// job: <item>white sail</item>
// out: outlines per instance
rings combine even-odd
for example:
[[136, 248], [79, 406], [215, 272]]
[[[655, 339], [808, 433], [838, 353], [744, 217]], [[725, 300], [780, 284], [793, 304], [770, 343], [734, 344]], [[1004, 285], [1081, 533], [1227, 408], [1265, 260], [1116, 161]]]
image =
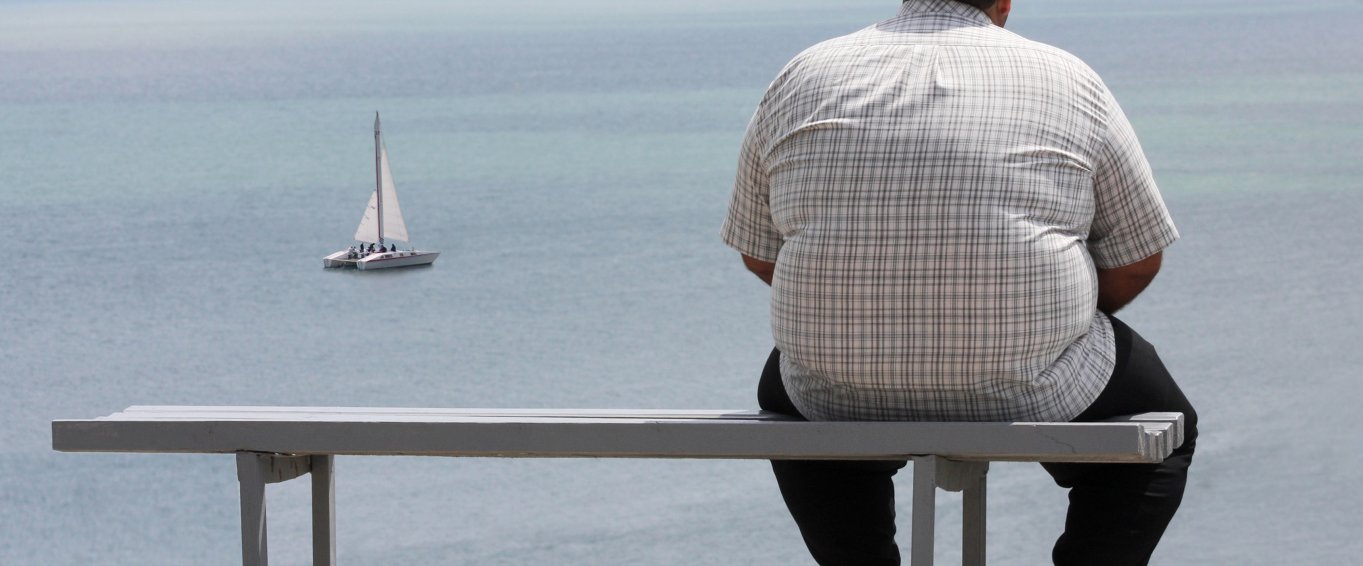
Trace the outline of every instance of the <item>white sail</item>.
[[[382, 193], [382, 219], [383, 239], [407, 242], [409, 238], [396, 193], [385, 144], [380, 143], [379, 162], [380, 175], [380, 185]], [[372, 195], [355, 235], [356, 241], [375, 243], [379, 243], [379, 193], [377, 189]]]

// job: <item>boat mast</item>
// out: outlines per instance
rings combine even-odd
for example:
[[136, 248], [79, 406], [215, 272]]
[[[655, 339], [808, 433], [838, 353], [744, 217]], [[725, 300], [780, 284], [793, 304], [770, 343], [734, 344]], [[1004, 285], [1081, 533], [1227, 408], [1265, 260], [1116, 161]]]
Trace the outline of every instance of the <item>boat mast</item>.
[[376, 110], [376, 117], [374, 127], [375, 153], [376, 167], [376, 193], [378, 238], [380, 247], [384, 245], [383, 217], [382, 176], [380, 126], [379, 114]]

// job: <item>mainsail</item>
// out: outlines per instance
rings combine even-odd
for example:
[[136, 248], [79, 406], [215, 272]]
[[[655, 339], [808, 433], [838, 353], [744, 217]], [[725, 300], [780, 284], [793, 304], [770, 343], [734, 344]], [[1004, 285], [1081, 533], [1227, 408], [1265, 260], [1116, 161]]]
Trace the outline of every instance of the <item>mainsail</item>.
[[[378, 243], [384, 240], [408, 241], [408, 234], [396, 194], [394, 182], [385, 145], [380, 138], [376, 135], [378, 146], [379, 187], [372, 195], [355, 235], [355, 240], [363, 242]], [[380, 213], [382, 217], [382, 234], [379, 233], [380, 225]], [[376, 116], [376, 134], [378, 124]]]

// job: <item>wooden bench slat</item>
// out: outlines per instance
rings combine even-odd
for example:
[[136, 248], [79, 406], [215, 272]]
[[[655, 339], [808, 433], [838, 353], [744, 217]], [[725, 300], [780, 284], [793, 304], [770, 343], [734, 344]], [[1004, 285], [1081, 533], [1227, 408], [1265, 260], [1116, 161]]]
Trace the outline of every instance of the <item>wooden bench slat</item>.
[[1181, 422], [1155, 414], [1120, 422], [1074, 423], [802, 422], [771, 414], [748, 411], [666, 411], [475, 409], [454, 410], [350, 408], [346, 409], [213, 407], [135, 408], [100, 419], [53, 421], [53, 447], [65, 451], [220, 453], [246, 451], [292, 454], [416, 455], [449, 456], [817, 459], [897, 459], [930, 454], [958, 460], [1082, 462], [1153, 462], [1162, 460], [1180, 441]]
[[488, 408], [466, 409], [331, 407], [218, 407], [133, 406], [121, 412], [98, 418], [95, 420], [196, 419], [210, 417], [216, 420], [250, 419], [257, 420], [264, 418], [282, 420], [362, 420], [366, 421], [432, 419], [458, 419], [470, 417], [522, 417], [607, 419], [612, 418], [646, 418], [655, 420], [676, 419], [720, 419], [785, 421], [794, 419], [775, 413], [747, 410], [667, 410], [645, 409], [560, 409]]

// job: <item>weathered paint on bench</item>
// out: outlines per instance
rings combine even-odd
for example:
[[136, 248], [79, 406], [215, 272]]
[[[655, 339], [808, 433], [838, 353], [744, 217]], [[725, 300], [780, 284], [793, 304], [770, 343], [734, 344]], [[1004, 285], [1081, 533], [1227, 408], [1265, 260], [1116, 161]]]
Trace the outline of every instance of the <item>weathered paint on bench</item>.
[[242, 500], [243, 563], [248, 565], [267, 564], [264, 485], [313, 473], [314, 563], [335, 563], [334, 455], [406, 455], [421, 456], [784, 459], [913, 459], [915, 488], [910, 557], [914, 566], [932, 563], [936, 488], [964, 492], [964, 564], [984, 565], [986, 475], [989, 461], [1152, 463], [1161, 461], [1184, 441], [1181, 413], [1150, 413], [1095, 423], [807, 422], [767, 412], [695, 410], [433, 409], [290, 407], [135, 406], [103, 418], [53, 421], [53, 448], [63, 452], [236, 453]]

